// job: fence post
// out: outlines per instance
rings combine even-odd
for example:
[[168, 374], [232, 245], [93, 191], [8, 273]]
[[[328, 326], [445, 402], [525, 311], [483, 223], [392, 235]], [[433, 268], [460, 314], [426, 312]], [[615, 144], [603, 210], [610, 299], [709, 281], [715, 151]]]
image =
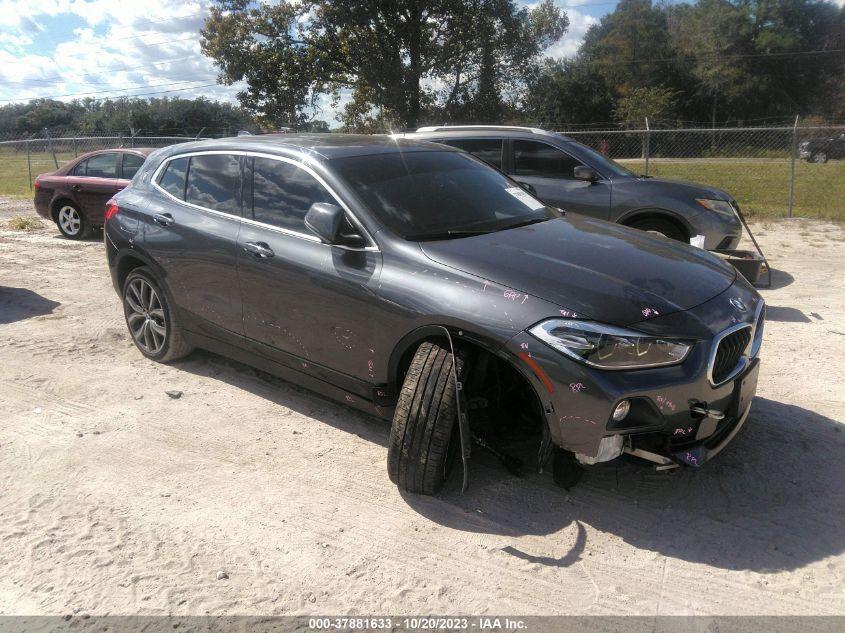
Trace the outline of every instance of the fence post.
[[74, 157], [78, 157], [77, 144], [77, 138], [74, 136], [72, 139], [72, 144], [74, 155]]
[[650, 129], [649, 124], [648, 117], [645, 117], [645, 136], [644, 143], [645, 165], [645, 175], [648, 176], [649, 174], [650, 144]]
[[32, 191], [33, 185], [31, 162], [30, 144], [30, 140], [34, 134], [34, 133], [26, 140], [27, 160], [28, 164], [29, 184], [30, 191]]
[[795, 121], [793, 126], [791, 147], [790, 156], [790, 180], [788, 206], [788, 218], [793, 218], [794, 187], [795, 181], [795, 168], [797, 149], [797, 129], [800, 115], [796, 115]]
[[45, 127], [44, 132], [46, 136], [56, 169], [59, 167], [55, 150], [54, 146], [47, 127]]

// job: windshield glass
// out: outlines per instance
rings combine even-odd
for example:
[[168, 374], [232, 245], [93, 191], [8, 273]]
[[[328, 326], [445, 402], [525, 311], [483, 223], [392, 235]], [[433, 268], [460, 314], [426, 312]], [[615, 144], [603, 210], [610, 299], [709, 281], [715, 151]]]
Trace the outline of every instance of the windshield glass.
[[567, 141], [578, 145], [578, 149], [589, 157], [595, 168], [606, 175], [615, 176], [619, 176], [636, 177], [636, 174], [598, 152], [587, 146], [577, 142], [568, 137], [565, 137]]
[[446, 239], [510, 228], [561, 216], [558, 211], [548, 207], [515, 183], [480, 161], [464, 153], [448, 151], [421, 151], [337, 158], [330, 161], [336, 173], [348, 183], [362, 199], [376, 218], [399, 236], [411, 240]]

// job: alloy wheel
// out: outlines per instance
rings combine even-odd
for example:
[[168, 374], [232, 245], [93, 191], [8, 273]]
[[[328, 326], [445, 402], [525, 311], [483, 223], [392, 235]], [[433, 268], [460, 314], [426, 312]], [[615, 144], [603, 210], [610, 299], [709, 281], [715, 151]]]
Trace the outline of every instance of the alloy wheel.
[[157, 355], [164, 346], [167, 334], [167, 327], [162, 303], [157, 293], [150, 283], [140, 278], [135, 278], [128, 284], [124, 298], [126, 309], [127, 324], [136, 343], [144, 352], [150, 355]]
[[78, 211], [73, 207], [69, 205], [64, 205], [59, 211], [58, 218], [60, 226], [67, 235], [75, 236], [80, 232], [82, 224], [82, 219]]
[[814, 155], [814, 162], [819, 163], [825, 163], [827, 160], [827, 155], [823, 152], [819, 152]]

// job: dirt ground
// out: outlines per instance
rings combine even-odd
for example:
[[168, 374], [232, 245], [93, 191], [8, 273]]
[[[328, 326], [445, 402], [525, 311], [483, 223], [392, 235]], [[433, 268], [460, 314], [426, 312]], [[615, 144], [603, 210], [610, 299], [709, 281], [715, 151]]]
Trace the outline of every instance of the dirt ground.
[[[549, 473], [512, 478], [494, 460], [475, 452], [469, 493], [460, 495], [456, 476], [438, 498], [401, 495], [386, 477], [387, 425], [240, 364], [201, 351], [169, 367], [147, 361], [133, 348], [109, 279], [102, 243], [62, 240], [52, 225], [30, 232], [9, 229], [11, 216], [32, 213], [28, 202], [0, 199], [0, 614], [614, 614], [845, 614], [845, 397], [842, 392], [845, 343], [845, 231], [837, 225], [797, 220], [754, 225], [776, 272], [774, 289], [761, 291], [769, 305], [759, 389], [748, 423], [732, 445], [702, 471], [654, 472], [644, 465], [626, 463], [594, 469], [570, 493], [555, 487]], [[180, 399], [168, 397], [166, 390], [183, 391]]]

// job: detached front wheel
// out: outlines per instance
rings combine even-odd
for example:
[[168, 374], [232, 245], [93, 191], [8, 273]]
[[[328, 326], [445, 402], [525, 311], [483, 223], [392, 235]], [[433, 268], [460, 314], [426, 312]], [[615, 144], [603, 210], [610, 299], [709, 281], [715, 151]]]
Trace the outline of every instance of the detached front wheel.
[[[457, 422], [456, 386], [452, 371], [453, 357], [449, 350], [434, 342], [423, 342], [416, 351], [405, 378], [396, 407], [390, 434], [388, 450], [388, 472], [391, 480], [401, 489], [412, 493], [435, 494], [447, 479], [460, 451], [460, 439]], [[457, 380], [462, 380], [466, 367], [466, 353], [457, 351]]]

